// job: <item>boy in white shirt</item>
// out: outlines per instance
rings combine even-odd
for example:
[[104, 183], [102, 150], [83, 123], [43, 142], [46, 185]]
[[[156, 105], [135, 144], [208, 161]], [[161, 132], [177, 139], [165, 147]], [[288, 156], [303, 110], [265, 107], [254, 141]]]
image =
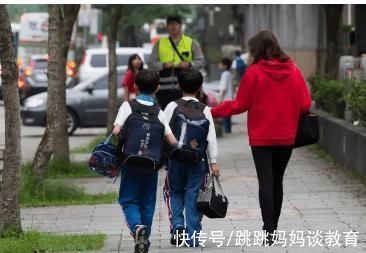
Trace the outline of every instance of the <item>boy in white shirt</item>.
[[[177, 144], [164, 113], [156, 103], [154, 96], [159, 87], [159, 73], [149, 70], [142, 70], [135, 76], [135, 83], [139, 91], [140, 95], [133, 100], [124, 102], [120, 108], [114, 124], [113, 134], [118, 136], [121, 132], [121, 136], [130, 135], [129, 143], [132, 148], [138, 147], [140, 150], [152, 146], [156, 147], [156, 153], [160, 152], [159, 148], [163, 145], [164, 138], [171, 145]], [[121, 177], [121, 181], [118, 201], [121, 205], [126, 222], [135, 240], [135, 253], [147, 253], [150, 245], [149, 239], [155, 207], [158, 176], [158, 172], [154, 170], [148, 171], [148, 173], [143, 174], [136, 168], [124, 164], [122, 168]], [[153, 126], [154, 123], [144, 122], [141, 120], [135, 120], [131, 130], [131, 120], [132, 114], [137, 112], [142, 117], [150, 117], [151, 113], [156, 112], [155, 116], [155, 124], [161, 131], [161, 135], [149, 131]], [[134, 139], [133, 135], [139, 131], [147, 137]]]
[[[219, 90], [220, 88], [219, 99], [219, 103], [221, 103], [225, 100], [232, 100], [233, 98], [233, 86], [232, 82], [233, 76], [230, 70], [230, 69], [232, 62], [229, 58], [222, 58], [219, 64], [219, 69], [223, 71], [222, 72], [220, 79], [220, 83]], [[231, 133], [231, 117], [225, 117], [223, 120], [223, 126], [226, 133]]]
[[[179, 100], [174, 101], [168, 104], [165, 111], [167, 121], [169, 121], [174, 134], [178, 131], [179, 136], [175, 136], [178, 141], [178, 146], [187, 136], [183, 137], [182, 131], [186, 130], [176, 129], [174, 117], [178, 106], [190, 103], [195, 104], [192, 108], [202, 108], [203, 116], [209, 123], [204, 141], [204, 159], [200, 158], [196, 164], [184, 164], [171, 159], [168, 162], [168, 168], [164, 190], [164, 197], [169, 210], [169, 216], [171, 228], [171, 244], [177, 246], [182, 245], [182, 234], [187, 233], [190, 239], [184, 242], [191, 247], [198, 246], [197, 238], [191, 237], [200, 232], [202, 228], [201, 222], [202, 218], [202, 214], [197, 210], [197, 201], [199, 190], [204, 182], [207, 171], [207, 167], [205, 161], [207, 149], [208, 161], [212, 171], [215, 175], [219, 175], [220, 169], [216, 162], [217, 154], [217, 144], [215, 128], [211, 113], [209, 107], [199, 102], [196, 96], [202, 86], [203, 80], [203, 76], [199, 71], [192, 68], [189, 68], [182, 71], [178, 78], [178, 84], [183, 93], [183, 97]], [[192, 140], [188, 140], [189, 145], [194, 149], [200, 148], [200, 141], [193, 138]], [[185, 218], [183, 213], [185, 208]]]

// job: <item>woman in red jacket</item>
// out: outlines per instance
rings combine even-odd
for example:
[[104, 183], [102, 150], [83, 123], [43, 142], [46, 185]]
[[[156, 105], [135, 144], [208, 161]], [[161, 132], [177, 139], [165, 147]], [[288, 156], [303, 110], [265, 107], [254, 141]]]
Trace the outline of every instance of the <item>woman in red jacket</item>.
[[[234, 100], [227, 100], [211, 110], [213, 117], [226, 117], [248, 111], [248, 117], [247, 124], [250, 144], [259, 182], [259, 199], [263, 222], [263, 230], [271, 234], [276, 230], [281, 210], [283, 195], [282, 183], [285, 170], [291, 155], [299, 121], [300, 115], [309, 111], [311, 100], [306, 83], [299, 69], [280, 47], [274, 35], [268, 31], [262, 31], [253, 37], [248, 42], [252, 63], [247, 69], [241, 81], [237, 95]], [[270, 244], [272, 239], [269, 235], [268, 239]]]
[[124, 92], [123, 97], [124, 101], [127, 101], [136, 97], [135, 79], [135, 75], [141, 70], [143, 69], [143, 62], [139, 55], [138, 54], [134, 54], [129, 57], [128, 64], [128, 68], [126, 73], [122, 82], [122, 86], [124, 87]]

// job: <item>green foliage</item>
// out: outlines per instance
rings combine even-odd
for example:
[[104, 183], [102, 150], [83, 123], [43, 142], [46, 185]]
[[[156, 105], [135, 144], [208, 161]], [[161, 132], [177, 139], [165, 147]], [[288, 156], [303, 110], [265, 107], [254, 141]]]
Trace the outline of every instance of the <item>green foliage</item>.
[[72, 149], [71, 153], [72, 152], [77, 153], [91, 153], [96, 146], [97, 145], [102, 142], [106, 139], [106, 136], [104, 135], [99, 135], [94, 138], [86, 145], [82, 146]]
[[106, 235], [102, 234], [84, 235], [59, 235], [47, 233], [42, 233], [34, 231], [29, 231], [17, 237], [15, 236], [10, 237], [0, 238], [0, 253], [23, 253], [46, 252], [68, 252], [72, 251], [74, 252], [96, 250], [100, 250], [104, 245], [106, 239]]
[[122, 16], [120, 20], [119, 26], [121, 31], [127, 27], [131, 26], [139, 28], [145, 23], [151, 23], [154, 19], [161, 18], [165, 18], [169, 15], [180, 15], [183, 17], [190, 15], [198, 8], [201, 6], [199, 5], [174, 5], [176, 4], [168, 5], [145, 5], [128, 4], [124, 5], [93, 5], [94, 8], [99, 8], [103, 10], [103, 33], [106, 33], [108, 26], [109, 28], [108, 19], [108, 8], [115, 8], [122, 7]]
[[155, 18], [165, 18], [169, 15], [180, 15], [183, 17], [186, 15], [191, 13], [193, 9], [198, 6], [186, 5], [158, 5], [124, 5], [122, 9], [122, 17], [120, 23], [122, 26], [126, 26], [133, 25], [131, 26], [141, 27], [144, 23], [148, 22], [148, 23], [152, 22]]
[[332, 80], [325, 76], [320, 76], [312, 75], [308, 80], [311, 84], [311, 91], [313, 99], [315, 100], [318, 107], [323, 110], [326, 111], [339, 118], [344, 118], [345, 104], [345, 93], [346, 93], [344, 81], [336, 80]]
[[366, 81], [362, 81], [352, 80], [350, 90], [346, 98], [351, 110], [354, 119], [359, 119], [361, 122], [362, 126], [366, 126]]
[[21, 15], [27, 12], [48, 12], [48, 6], [45, 4], [8, 4], [7, 7], [8, 13], [12, 23], [13, 22], [19, 23]]
[[94, 195], [86, 193], [83, 188], [67, 184], [63, 181], [46, 178], [43, 182], [37, 182], [34, 176], [30, 165], [26, 165], [22, 167], [22, 171], [20, 191], [20, 200], [21, 206], [25, 207], [46, 206], [73, 205], [91, 204], [110, 203], [116, 202], [117, 194], [113, 192], [113, 193], [100, 194]]
[[89, 177], [94, 177], [99, 176], [91, 171], [90, 171], [86, 162], [69, 162], [62, 160], [51, 160], [48, 167], [47, 173], [47, 177], [50, 178], [73, 178], [78, 177], [76, 178]]

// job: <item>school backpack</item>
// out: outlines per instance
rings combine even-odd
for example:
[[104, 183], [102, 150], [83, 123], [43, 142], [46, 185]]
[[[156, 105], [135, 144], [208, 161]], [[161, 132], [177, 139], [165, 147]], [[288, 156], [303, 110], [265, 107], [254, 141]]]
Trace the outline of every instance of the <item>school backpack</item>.
[[244, 73], [246, 68], [246, 64], [245, 63], [241, 57], [237, 57], [235, 61], [236, 61], [236, 70], [238, 74], [239, 78], [241, 78]]
[[207, 137], [210, 123], [206, 118], [203, 112], [206, 106], [205, 104], [192, 100], [179, 99], [174, 102], [178, 105], [174, 111], [170, 123], [173, 133], [177, 140], [177, 146], [173, 147], [169, 152], [169, 158], [184, 164], [196, 164], [206, 156], [207, 142]]
[[140, 103], [135, 99], [129, 101], [132, 112], [127, 118], [124, 124], [120, 138], [121, 158], [123, 168], [131, 169], [138, 173], [153, 173], [162, 167], [164, 154], [163, 155], [164, 132], [165, 128], [158, 118], [160, 110], [160, 107], [156, 105], [150, 106], [144, 105]]
[[89, 169], [103, 176], [110, 177], [110, 178], [114, 177], [118, 175], [117, 152], [117, 146], [111, 143], [110, 142], [112, 135], [111, 133], [104, 142], [100, 143], [96, 146], [92, 152], [88, 165]]

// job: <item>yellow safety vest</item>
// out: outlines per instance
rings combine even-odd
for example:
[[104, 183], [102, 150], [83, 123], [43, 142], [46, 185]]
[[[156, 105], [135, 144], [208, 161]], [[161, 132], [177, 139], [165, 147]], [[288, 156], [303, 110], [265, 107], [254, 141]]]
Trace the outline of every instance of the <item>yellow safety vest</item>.
[[[178, 55], [171, 44], [169, 37], [165, 37], [160, 39], [159, 40], [159, 61], [163, 63], [169, 62], [173, 62], [174, 65], [178, 65], [181, 61], [180, 57]], [[177, 48], [180, 54], [186, 62], [190, 62], [193, 60], [192, 47], [193, 40], [189, 37], [184, 35], [183, 34], [177, 46]]]

